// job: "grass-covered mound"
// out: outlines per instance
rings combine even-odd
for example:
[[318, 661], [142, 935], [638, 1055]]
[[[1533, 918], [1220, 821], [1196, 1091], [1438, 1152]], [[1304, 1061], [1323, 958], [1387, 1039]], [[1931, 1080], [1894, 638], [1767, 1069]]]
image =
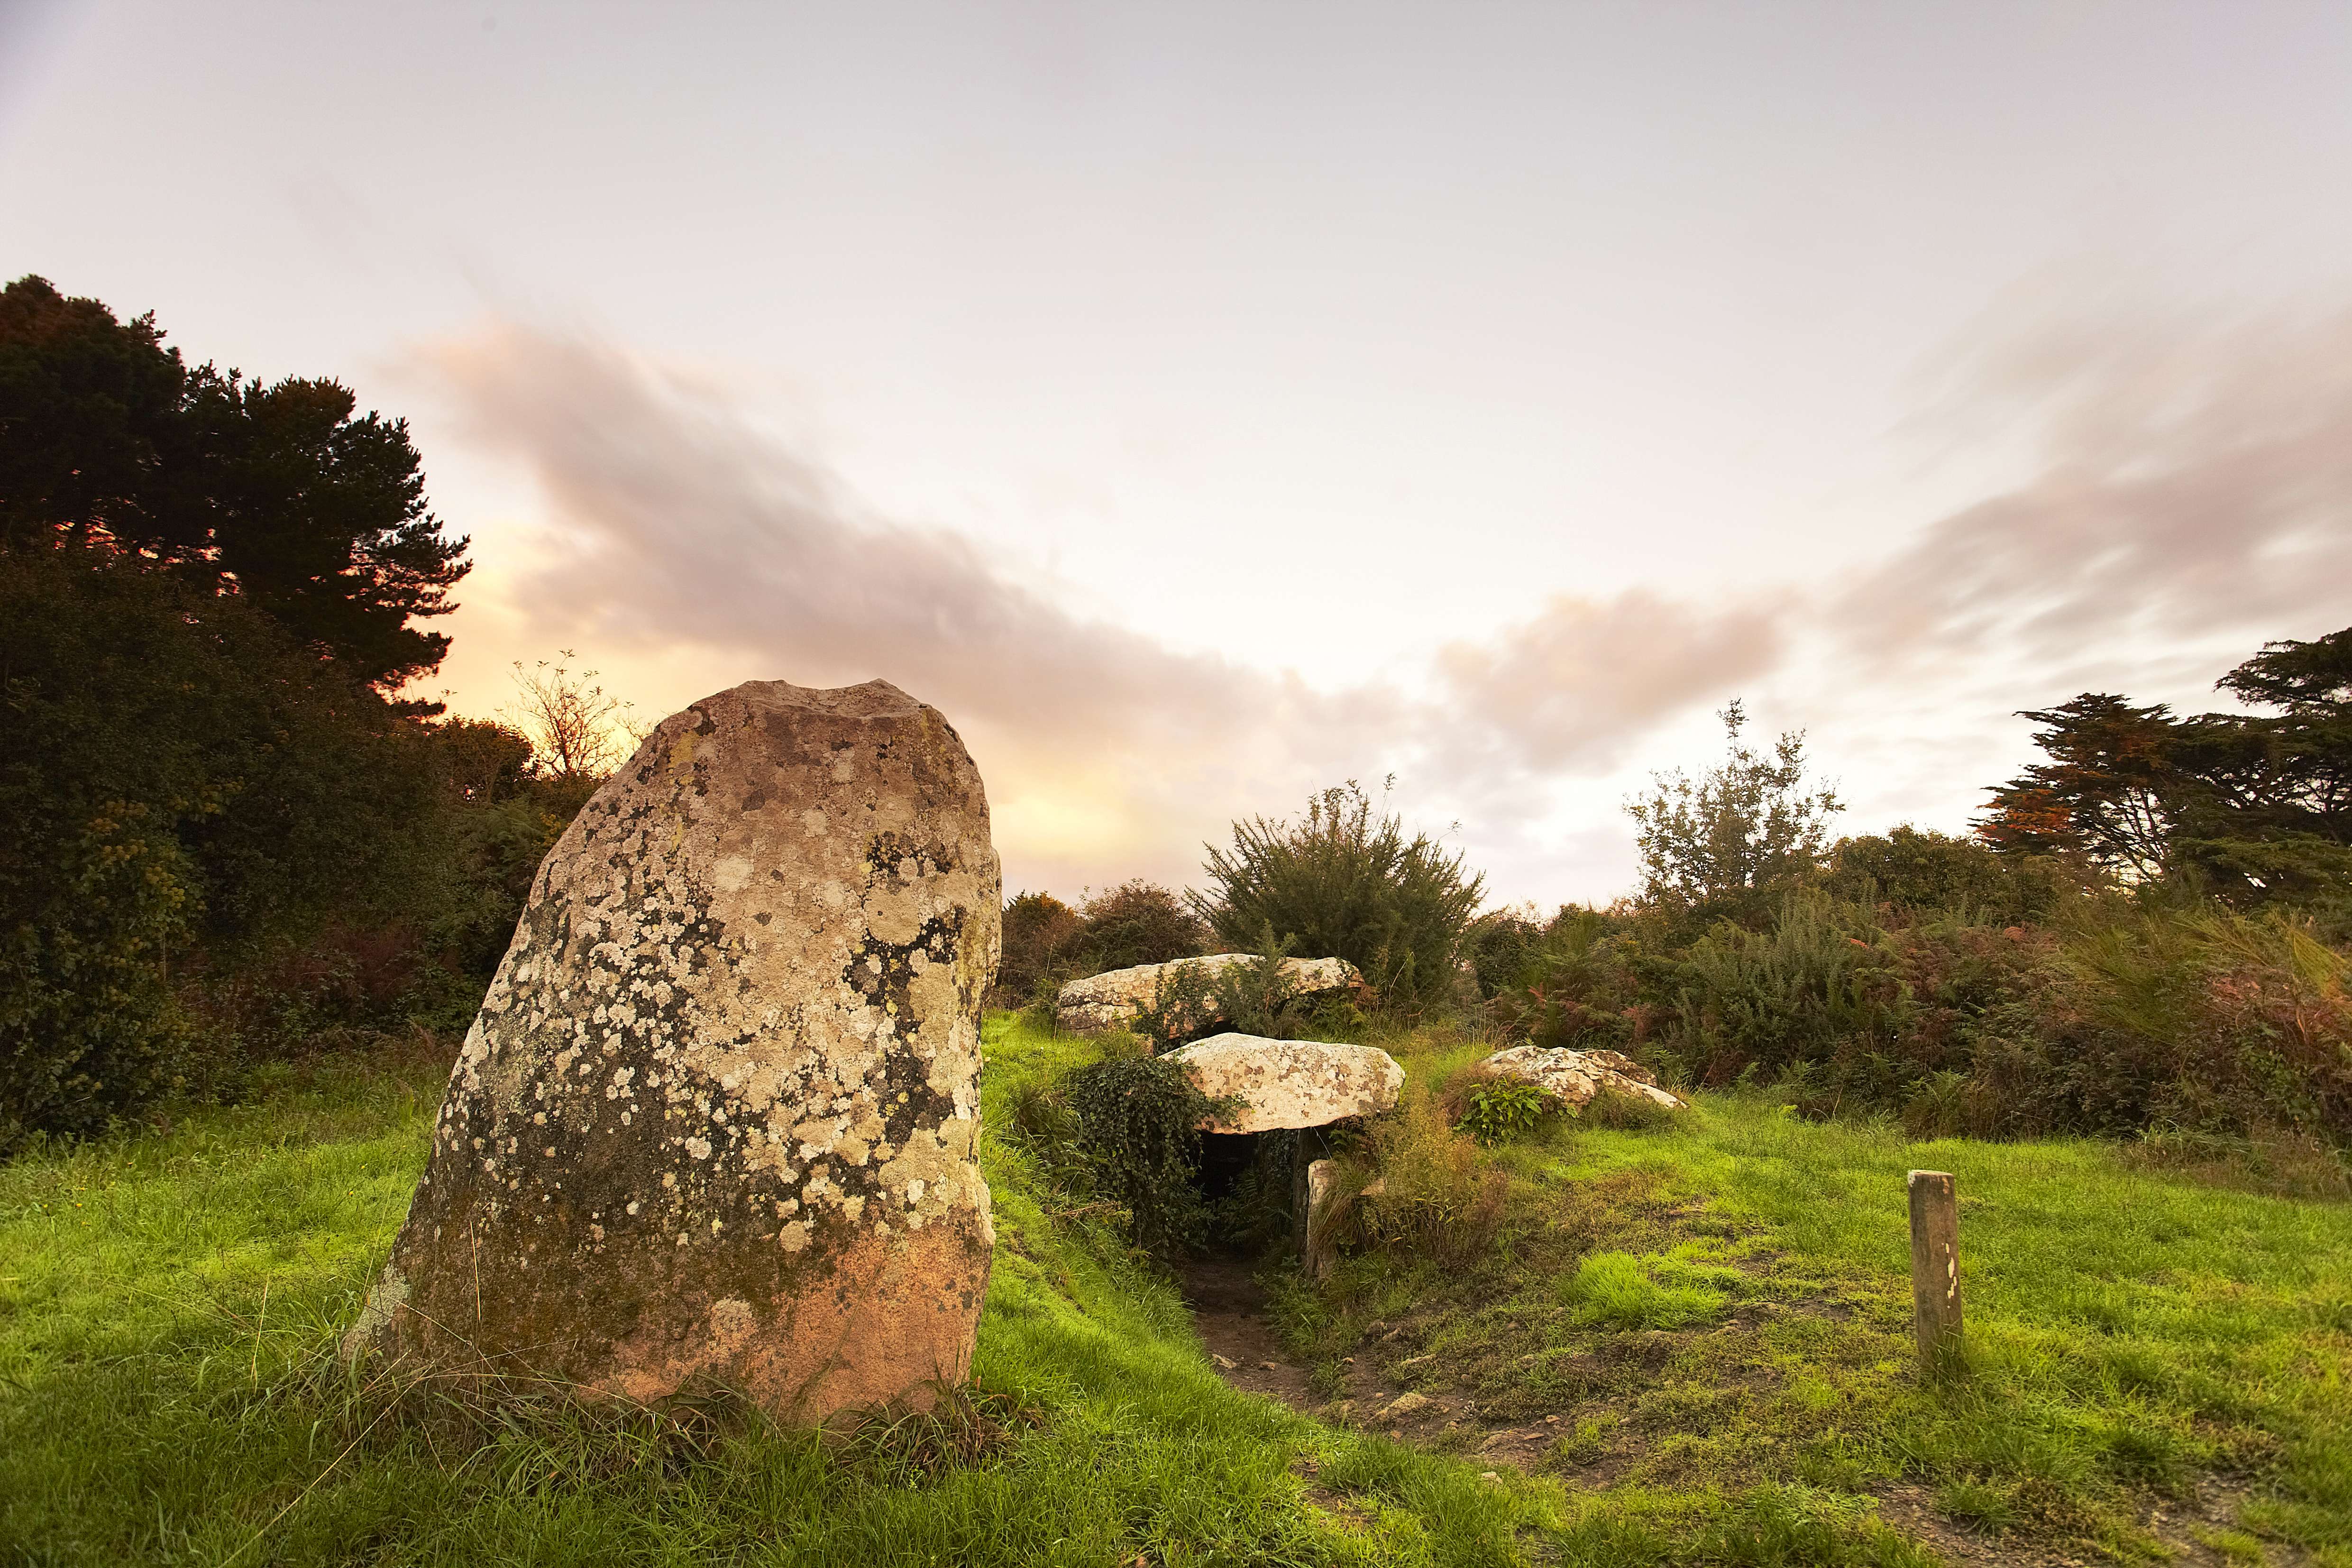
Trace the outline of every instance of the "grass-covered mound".
[[[1540, 1494], [1480, 1483], [1472, 1468], [1330, 1429], [1227, 1388], [1205, 1364], [1176, 1296], [1107, 1238], [1052, 1215], [1023, 1154], [992, 1138], [985, 1149], [1000, 1242], [974, 1374], [981, 1394], [950, 1421], [901, 1420], [836, 1446], [766, 1426], [720, 1396], [664, 1413], [584, 1410], [528, 1391], [398, 1390], [347, 1379], [331, 1351], [405, 1211], [442, 1087], [440, 1071], [341, 1066], [289, 1080], [250, 1106], [194, 1113], [177, 1126], [0, 1166], [0, 1561], [52, 1563], [1008, 1563], [1509, 1562], [1553, 1520]], [[991, 1026], [985, 1108], [998, 1127], [1006, 1094], [1085, 1047], [1014, 1034]]]
[[[1893, 1121], [1811, 1122], [1770, 1092], [1699, 1095], [1686, 1114], [1559, 1121], [1480, 1156], [1446, 1123], [1447, 1085], [1484, 1047], [1423, 1037], [1391, 1043], [1411, 1074], [1407, 1105], [1360, 1156], [1414, 1205], [1455, 1215], [1416, 1235], [1410, 1213], [1367, 1215], [1390, 1238], [1353, 1253], [1324, 1289], [1281, 1292], [1286, 1330], [1323, 1389], [1366, 1422], [1400, 1386], [1433, 1400], [1402, 1425], [1432, 1444], [1508, 1458], [1569, 1486], [1568, 1514], [1614, 1532], [1634, 1558], [1665, 1552], [1759, 1486], [1804, 1489], [1830, 1510], [1867, 1508], [1960, 1553], [2021, 1563], [2103, 1553], [2128, 1560], [2169, 1553], [2352, 1564], [2352, 1204], [2249, 1189], [2296, 1185], [2293, 1173], [2219, 1163], [2184, 1171], [2165, 1163], [2162, 1144], [1909, 1139]], [[1942, 1384], [1918, 1377], [1911, 1341], [1905, 1174], [1911, 1167], [1952, 1170], [1961, 1194], [1967, 1363]]]

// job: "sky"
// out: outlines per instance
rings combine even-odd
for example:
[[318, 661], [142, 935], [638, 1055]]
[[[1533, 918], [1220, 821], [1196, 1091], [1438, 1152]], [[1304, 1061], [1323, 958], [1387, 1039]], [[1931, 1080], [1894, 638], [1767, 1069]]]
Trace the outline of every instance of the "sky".
[[425, 689], [480, 717], [510, 703], [512, 667], [565, 650], [654, 718], [742, 679], [890, 680], [948, 714], [986, 778], [1008, 889], [1190, 880], [1235, 816], [1295, 814], [1312, 789], [1354, 777], [1463, 852], [1497, 900], [1608, 900], [1638, 875], [1625, 802], [1659, 768], [1706, 765], [1734, 697], [1765, 733], [1801, 728], [1853, 831], [1967, 827], [1988, 790], [2034, 756], [2024, 710], [2095, 689], [2210, 710], [2213, 679], [2266, 642], [2352, 625], [2352, 7], [2338, 4], [1604, 5], [66, 5], [0, 0], [0, 268], [155, 316], [184, 353], [264, 376], [332, 374], [412, 426], [437, 514], [474, 542], [450, 658]]

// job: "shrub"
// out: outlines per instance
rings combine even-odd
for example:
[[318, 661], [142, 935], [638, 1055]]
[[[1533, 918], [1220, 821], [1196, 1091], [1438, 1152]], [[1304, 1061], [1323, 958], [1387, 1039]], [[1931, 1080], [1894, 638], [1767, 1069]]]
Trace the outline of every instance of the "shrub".
[[205, 594], [102, 549], [35, 547], [0, 552], [0, 669], [12, 738], [0, 764], [0, 1058], [12, 1064], [7, 1117], [28, 1128], [86, 1131], [182, 1078], [190, 1035], [173, 995], [231, 973], [277, 945], [301, 941], [327, 921], [390, 922], [434, 885], [432, 763], [415, 726], [291, 639], [239, 597]]
[[2046, 920], [2056, 906], [2063, 881], [2054, 863], [2045, 858], [2000, 855], [1978, 838], [1954, 837], [1905, 824], [1885, 834], [1843, 838], [1832, 847], [1819, 886], [1835, 900], [1866, 906], [1883, 903], [1896, 910], [1971, 917], [1980, 923], [2006, 926]]
[[1468, 1089], [1465, 1105], [1454, 1125], [1486, 1148], [1517, 1140], [1535, 1131], [1555, 1110], [1556, 1101], [1534, 1084], [1491, 1079]]
[[1377, 1196], [1361, 1207], [1360, 1225], [1367, 1241], [1393, 1247], [1450, 1267], [1466, 1266], [1488, 1254], [1505, 1216], [1509, 1178], [1492, 1163], [1473, 1137], [1448, 1125], [1441, 1107], [1425, 1088], [1411, 1082], [1396, 1110], [1374, 1120], [1365, 1132], [1363, 1152], [1369, 1169], [1362, 1181], [1378, 1180]]
[[1725, 923], [1694, 943], [1673, 967], [1677, 1042], [1698, 1082], [1720, 1085], [1751, 1069], [1769, 1079], [1802, 1060], [1823, 1060], [1844, 1054], [1877, 1055], [1892, 1044], [1906, 1018], [1907, 997], [1893, 958], [1866, 918], [1818, 894], [1792, 893], [1785, 899], [1774, 928], [1759, 933]]
[[1066, 963], [1084, 927], [1078, 911], [1048, 893], [1024, 891], [1007, 901], [1003, 913], [1002, 956], [995, 984], [1001, 1000], [1030, 1001], [1045, 986], [1059, 984]]
[[2003, 1131], [2023, 1132], [2062, 1129], [2113, 1133], [2167, 1129], [2247, 1137], [2267, 1131], [2308, 1134], [2352, 1147], [2352, 1005], [2345, 987], [2352, 960], [2319, 941], [2306, 922], [2278, 910], [2248, 917], [2210, 905], [2181, 908], [2137, 904], [2098, 907], [2083, 915], [2033, 995], [2004, 1013], [1979, 1047], [1977, 1072], [2001, 1104]]
[[68, 843], [49, 847], [56, 899], [36, 907], [18, 888], [15, 920], [0, 930], [0, 1155], [36, 1132], [89, 1133], [186, 1081], [193, 1029], [166, 983], [169, 952], [186, 936], [193, 900], [187, 857], [142, 805], [112, 801], [100, 805]]
[[1302, 957], [1337, 956], [1353, 963], [1388, 1004], [1413, 1011], [1433, 1005], [1453, 994], [1469, 922], [1483, 895], [1483, 878], [1465, 871], [1459, 853], [1450, 855], [1424, 833], [1408, 837], [1394, 816], [1375, 816], [1370, 797], [1352, 781], [1311, 797], [1304, 819], [1279, 821], [1260, 817], [1234, 823], [1231, 851], [1211, 848], [1205, 868], [1214, 893], [1195, 898], [1194, 906], [1222, 940], [1235, 947], [1262, 942], [1266, 933], [1290, 941]]
[[1062, 1095], [1076, 1121], [1077, 1142], [1087, 1158], [1094, 1188], [1103, 1197], [1122, 1205], [1129, 1216], [1129, 1235], [1134, 1245], [1164, 1257], [1181, 1254], [1199, 1245], [1205, 1228], [1206, 1212], [1196, 1181], [1202, 1126], [1217, 1115], [1221, 1106], [1202, 1093], [1183, 1064], [1170, 1058], [1141, 1056], [1104, 1060], [1072, 1070], [1063, 1080]]
[[1071, 946], [1085, 973], [1096, 973], [1200, 955], [1206, 949], [1210, 932], [1180, 895], [1151, 882], [1136, 879], [1089, 899], [1084, 906], [1081, 926]]
[[1514, 983], [1496, 996], [1492, 1012], [1505, 1033], [1539, 1047], [1624, 1049], [1640, 1040], [1647, 1016], [1638, 1002], [1639, 944], [1609, 914], [1571, 905], [1564, 907], [1525, 947]]
[[1140, 1006], [1129, 1027], [1156, 1050], [1165, 1050], [1214, 1032], [1232, 1031], [1271, 1038], [1299, 1038], [1312, 1029], [1321, 1036], [1346, 1033], [1363, 1022], [1349, 1002], [1314, 1001], [1300, 995], [1284, 965], [1291, 942], [1268, 941], [1261, 952], [1243, 961], [1214, 967], [1173, 962], [1155, 978], [1152, 998]]

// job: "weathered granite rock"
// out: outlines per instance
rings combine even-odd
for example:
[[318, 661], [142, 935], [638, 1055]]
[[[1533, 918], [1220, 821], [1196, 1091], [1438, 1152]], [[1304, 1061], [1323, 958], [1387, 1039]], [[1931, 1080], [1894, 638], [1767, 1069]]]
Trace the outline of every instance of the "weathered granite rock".
[[409, 1217], [348, 1345], [441, 1365], [488, 1363], [563, 1379], [591, 1393], [656, 1400], [698, 1378], [726, 1381], [784, 1419], [814, 1423], [845, 1406], [898, 1399], [928, 1404], [928, 1380], [966, 1375], [993, 1241], [988, 1194], [977, 1164], [980, 999], [998, 961], [1000, 877], [982, 783], [961, 741], [937, 711], [881, 681], [833, 690], [752, 681], [668, 718], [574, 819], [539, 870], [525, 913], [457, 1062]]
[[1384, 1110], [1395, 1105], [1405, 1077], [1402, 1067], [1383, 1050], [1355, 1045], [1269, 1038], [1227, 1032], [1169, 1052], [1168, 1058], [1187, 1063], [1202, 1090], [1212, 1099], [1236, 1097], [1246, 1104], [1205, 1130], [1221, 1133], [1252, 1133], [1284, 1129], [1305, 1129]]
[[1338, 1261], [1338, 1239], [1334, 1219], [1334, 1197], [1338, 1188], [1337, 1169], [1332, 1159], [1315, 1159], [1307, 1166], [1305, 1184], [1306, 1194], [1301, 1252], [1303, 1268], [1310, 1279], [1319, 1281], [1327, 1278]]
[[[1163, 978], [1189, 965], [1213, 979], [1230, 965], [1256, 962], [1250, 954], [1223, 953], [1116, 970], [1074, 981], [1064, 986], [1056, 998], [1057, 1026], [1071, 1033], [1093, 1033], [1129, 1024], [1142, 1009], [1153, 1004]], [[1333, 958], [1307, 960], [1286, 957], [1281, 966], [1297, 996], [1315, 996], [1363, 984], [1360, 973], [1347, 960]], [[1210, 1018], [1205, 1023], [1223, 1022], [1223, 1018]]]
[[1583, 1051], [1564, 1047], [1546, 1048], [1522, 1045], [1492, 1054], [1480, 1065], [1496, 1075], [1531, 1083], [1571, 1108], [1581, 1108], [1603, 1087], [1649, 1100], [1674, 1109], [1685, 1109], [1685, 1101], [1657, 1086], [1650, 1071], [1619, 1053], [1605, 1050]]

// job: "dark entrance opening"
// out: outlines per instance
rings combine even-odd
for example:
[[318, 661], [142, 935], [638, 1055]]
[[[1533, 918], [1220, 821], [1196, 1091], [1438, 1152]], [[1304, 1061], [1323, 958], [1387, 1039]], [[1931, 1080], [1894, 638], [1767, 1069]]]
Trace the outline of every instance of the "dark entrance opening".
[[1329, 1129], [1318, 1127], [1246, 1133], [1202, 1133], [1195, 1180], [1202, 1197], [1212, 1205], [1216, 1220], [1207, 1239], [1210, 1250], [1227, 1256], [1261, 1253], [1274, 1239], [1286, 1238], [1293, 1254], [1302, 1253], [1306, 1238], [1307, 1173], [1309, 1163], [1330, 1153]]

